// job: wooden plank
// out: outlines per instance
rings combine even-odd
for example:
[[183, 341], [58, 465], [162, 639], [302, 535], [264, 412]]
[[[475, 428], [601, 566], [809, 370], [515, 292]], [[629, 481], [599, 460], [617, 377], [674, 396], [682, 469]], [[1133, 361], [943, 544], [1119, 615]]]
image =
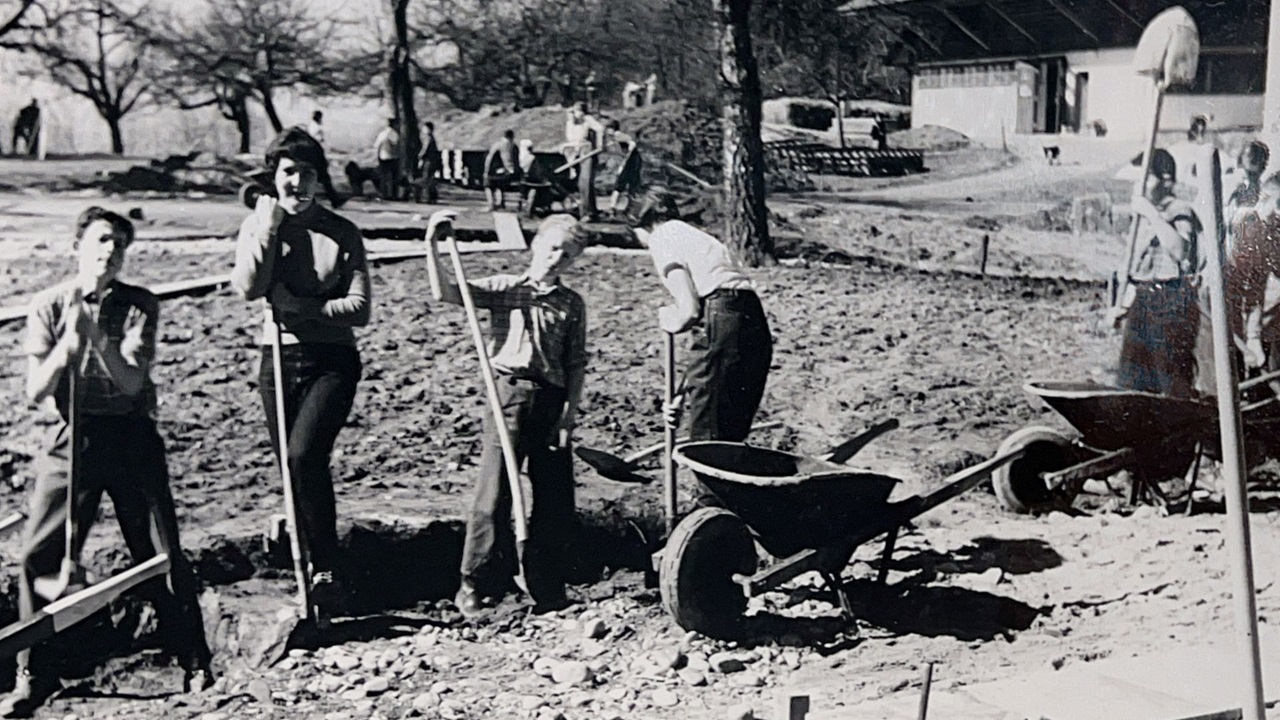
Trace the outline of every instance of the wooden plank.
[[0, 521], [0, 537], [4, 537], [21, 528], [26, 517], [20, 512], [16, 512]]
[[144, 582], [168, 573], [170, 563], [167, 555], [162, 554], [93, 586], [67, 596], [51, 603], [31, 617], [0, 629], [0, 657], [9, 657], [24, 649], [48, 639], [89, 617], [126, 592]]
[[495, 246], [483, 248], [492, 251], [515, 249], [525, 249], [527, 245], [524, 233], [517, 215], [509, 212], [493, 212], [493, 219], [494, 225], [499, 241]]

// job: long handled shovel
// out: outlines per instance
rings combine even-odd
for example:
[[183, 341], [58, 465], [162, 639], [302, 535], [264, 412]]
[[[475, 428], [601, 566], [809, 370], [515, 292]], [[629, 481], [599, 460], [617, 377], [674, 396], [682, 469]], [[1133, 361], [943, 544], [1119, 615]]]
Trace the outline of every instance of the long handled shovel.
[[[488, 400], [502, 451], [511, 498], [518, 564], [517, 583], [524, 592], [528, 593], [529, 589], [524, 570], [524, 550], [528, 539], [526, 505], [514, 446], [498, 394], [496, 382], [472, 295], [465, 274], [456, 242], [450, 237], [444, 241], [450, 257], [480, 365]], [[442, 296], [437, 269], [433, 260], [427, 264], [433, 298], [439, 300]]]
[[279, 451], [277, 457], [282, 479], [286, 517], [291, 552], [298, 589], [298, 601], [303, 619], [309, 623], [322, 624], [321, 616], [311, 597], [311, 568], [309, 552], [299, 524], [295, 495], [296, 488], [288, 462], [288, 435], [285, 406], [285, 390], [283, 378], [281, 342], [282, 330], [269, 305], [267, 305], [268, 325], [271, 329], [271, 345], [273, 368], [274, 398], [276, 413], [276, 431]]
[[[1199, 53], [1199, 34], [1193, 19], [1182, 7], [1173, 7], [1159, 14], [1145, 27], [1134, 56], [1134, 69], [1137, 74], [1151, 76], [1156, 95], [1146, 147], [1142, 162], [1142, 172], [1135, 182], [1134, 196], [1145, 196], [1147, 178], [1156, 143], [1165, 92], [1168, 88], [1193, 82], [1196, 75]], [[1119, 277], [1114, 301], [1117, 305], [1123, 303], [1129, 285], [1139, 229], [1136, 217], [1131, 229], [1125, 262]]]
[[79, 446], [80, 434], [78, 391], [81, 358], [78, 358], [66, 367], [68, 390], [68, 471], [66, 513], [64, 524], [65, 549], [59, 572], [56, 577], [42, 576], [34, 580], [33, 589], [36, 594], [51, 602], [57, 599], [68, 589], [79, 571], [75, 541], [76, 490], [81, 463]]

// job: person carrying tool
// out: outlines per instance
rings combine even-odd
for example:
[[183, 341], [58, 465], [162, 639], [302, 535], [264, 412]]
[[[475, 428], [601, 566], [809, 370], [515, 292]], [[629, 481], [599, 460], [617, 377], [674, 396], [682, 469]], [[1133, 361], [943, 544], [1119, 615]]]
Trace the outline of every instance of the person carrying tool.
[[[325, 612], [340, 611], [345, 598], [340, 575], [335, 499], [329, 464], [331, 451], [351, 409], [362, 367], [353, 329], [369, 323], [372, 302], [366, 254], [361, 233], [352, 222], [319, 205], [314, 198], [320, 189], [317, 169], [327, 166], [323, 149], [307, 133], [291, 128], [277, 136], [266, 149], [265, 162], [274, 174], [275, 197], [265, 192], [240, 227], [230, 284], [247, 300], [265, 299], [266, 310], [259, 386], [274, 453], [284, 453], [296, 488], [298, 522], [311, 554], [313, 601]], [[283, 446], [278, 437], [272, 345], [278, 323], [287, 439]]]
[[610, 202], [609, 214], [617, 216], [619, 202], [625, 194], [627, 208], [631, 205], [634, 193], [641, 187], [643, 162], [636, 138], [621, 131], [619, 122], [615, 119], [608, 122], [608, 128], [623, 157], [616, 176]]
[[[59, 569], [75, 566], [96, 515], [103, 492], [111, 496], [124, 538], [136, 563], [164, 553], [170, 560], [167, 584], [150, 588], [163, 637], [183, 669], [186, 691], [203, 691], [212, 686], [211, 652], [205, 639], [194, 574], [180, 546], [178, 523], [170, 488], [164, 444], [155, 424], [156, 390], [148, 372], [155, 353], [159, 308], [158, 299], [148, 290], [116, 280], [135, 232], [130, 220], [97, 206], [86, 209], [77, 219], [75, 249], [78, 267], [76, 277], [39, 293], [30, 303], [23, 349], [28, 358], [26, 394], [34, 404], [52, 400], [61, 422], [38, 467], [22, 544], [18, 607], [20, 619], [29, 618], [54, 597], [65, 596], [77, 580]], [[0, 705], [1, 717], [27, 717], [58, 688], [50, 653], [39, 647], [18, 653], [16, 688]], [[73, 547], [67, 548], [65, 527], [70, 513]], [[75, 482], [75, 502], [68, 503], [68, 485]], [[77, 412], [71, 413], [71, 387], [75, 386]], [[44, 578], [57, 577], [43, 592], [39, 590]]]
[[[586, 366], [586, 308], [581, 295], [563, 285], [559, 277], [583, 253], [585, 238], [573, 217], [561, 213], [544, 219], [532, 241], [529, 269], [518, 275], [499, 275], [467, 282], [476, 307], [491, 310], [490, 361], [495, 371], [498, 394], [516, 453], [516, 465], [525, 460], [532, 490], [532, 507], [523, 567], [536, 612], [558, 610], [570, 604], [565, 592], [564, 562], [575, 521], [571, 444]], [[463, 615], [477, 615], [502, 595], [500, 574], [510, 577], [510, 562], [501, 562], [515, 550], [509, 527], [512, 500], [500, 442], [492, 413], [486, 413], [483, 448], [472, 508], [468, 517], [461, 567], [461, 586], [454, 601]], [[427, 231], [429, 262], [438, 263], [436, 242], [452, 234], [453, 211], [439, 211], [430, 218]], [[443, 300], [461, 305], [463, 298], [451, 272], [441, 270]]]
[[587, 156], [603, 147], [607, 130], [599, 120], [588, 113], [586, 103], [576, 102], [572, 107], [566, 120], [565, 133], [566, 141], [562, 146], [562, 152], [569, 163], [585, 157], [577, 166], [579, 182], [579, 219], [583, 221], [596, 221], [598, 214], [596, 203], [595, 186], [596, 158]]
[[1134, 221], [1147, 224], [1135, 250], [1133, 267], [1120, 269], [1130, 277], [1125, 296], [1106, 314], [1110, 323], [1118, 328], [1123, 322], [1123, 336], [1117, 381], [1120, 387], [1182, 398], [1193, 397], [1196, 372], [1196, 345], [1200, 314], [1198, 307], [1196, 281], [1199, 269], [1197, 242], [1202, 225], [1189, 204], [1176, 198], [1173, 193], [1177, 170], [1173, 157], [1164, 149], [1156, 149], [1152, 156], [1145, 196], [1133, 197]]
[[505, 199], [504, 192], [521, 179], [522, 173], [518, 158], [518, 149], [514, 139], [514, 130], [506, 130], [501, 140], [494, 143], [489, 150], [484, 162], [485, 191], [489, 210], [505, 208]]
[[[767, 317], [750, 279], [726, 246], [716, 238], [678, 219], [674, 198], [666, 188], [655, 186], [647, 190], [630, 214], [630, 223], [640, 243], [648, 249], [662, 282], [673, 297], [673, 304], [659, 308], [659, 326], [670, 334], [693, 332], [692, 352], [685, 371], [685, 388], [665, 410], [669, 426], [679, 424], [680, 409], [687, 397], [691, 440], [743, 441], [748, 435], [765, 390], [772, 354], [773, 343]], [[702, 505], [714, 502], [706, 491], [697, 501]]]

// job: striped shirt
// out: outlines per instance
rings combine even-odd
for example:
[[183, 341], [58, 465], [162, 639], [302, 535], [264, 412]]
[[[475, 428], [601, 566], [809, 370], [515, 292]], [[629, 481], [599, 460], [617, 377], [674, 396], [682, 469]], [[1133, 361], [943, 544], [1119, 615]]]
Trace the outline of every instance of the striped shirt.
[[[468, 282], [477, 308], [488, 308], [491, 312], [489, 354], [495, 370], [501, 373], [530, 379], [565, 388], [570, 374], [586, 366], [586, 309], [581, 295], [557, 282], [548, 286], [538, 286], [522, 276], [500, 275]], [[505, 290], [496, 289], [510, 283], [515, 278], [517, 283]]]
[[704, 298], [719, 289], [753, 289], [749, 277], [725, 245], [713, 236], [679, 220], [670, 220], [658, 225], [651, 234], [649, 240], [649, 251], [660, 277], [665, 278], [670, 271], [677, 268], [685, 268], [689, 273], [699, 297]]
[[[159, 307], [158, 299], [149, 290], [114, 280], [99, 298], [87, 297], [86, 302], [104, 336], [117, 346], [124, 337], [124, 325], [130, 310], [137, 307], [145, 316], [140, 346], [130, 359], [140, 363], [150, 363], [155, 354]], [[156, 406], [156, 390], [148, 372], [141, 391], [133, 395], [126, 394], [111, 380], [101, 356], [89, 343], [87, 348], [78, 391], [79, 411], [84, 416], [153, 416]], [[75, 293], [75, 283], [73, 279], [43, 291], [31, 301], [28, 310], [26, 333], [23, 349], [28, 356], [46, 357], [66, 331], [66, 321]], [[67, 419], [68, 375], [64, 372], [53, 396], [60, 415]]]

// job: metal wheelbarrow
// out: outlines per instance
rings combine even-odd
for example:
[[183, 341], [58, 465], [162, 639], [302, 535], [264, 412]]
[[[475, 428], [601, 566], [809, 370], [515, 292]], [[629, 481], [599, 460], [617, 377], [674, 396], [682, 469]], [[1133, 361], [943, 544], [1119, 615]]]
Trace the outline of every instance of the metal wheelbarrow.
[[[852, 619], [853, 609], [840, 578], [857, 547], [885, 535], [877, 582], [884, 582], [899, 529], [921, 514], [985, 482], [992, 471], [1022, 455], [1019, 449], [950, 476], [942, 487], [930, 493], [890, 503], [889, 498], [899, 480], [877, 473], [850, 469], [828, 461], [739, 443], [714, 441], [686, 443], [675, 448], [676, 462], [692, 471], [710, 490], [723, 506], [699, 508], [681, 520], [657, 558], [662, 603], [680, 627], [711, 636], [729, 636], [738, 627], [749, 598], [768, 591], [808, 571], [817, 571], [837, 597], [844, 617]], [[761, 568], [756, 543], [771, 556]]]
[[[992, 473], [993, 490], [1004, 509], [1025, 514], [1068, 504], [1083, 490], [1085, 480], [1105, 478], [1124, 469], [1134, 473], [1130, 502], [1137, 502], [1145, 490], [1159, 502], [1167, 502], [1156, 482], [1185, 473], [1197, 459], [1197, 450], [1214, 458], [1219, 453], [1216, 403], [1211, 399], [1178, 398], [1087, 382], [1033, 381], [1023, 387], [1028, 393], [1041, 399], [1069, 423], [1076, 432], [1070, 435], [1046, 426], [1025, 427], [1010, 435], [999, 448], [998, 454], [1021, 450], [1024, 456]], [[1262, 440], [1280, 425], [1280, 406], [1273, 397], [1242, 406], [1246, 440]], [[1242, 393], [1277, 378], [1276, 372], [1240, 383]]]

